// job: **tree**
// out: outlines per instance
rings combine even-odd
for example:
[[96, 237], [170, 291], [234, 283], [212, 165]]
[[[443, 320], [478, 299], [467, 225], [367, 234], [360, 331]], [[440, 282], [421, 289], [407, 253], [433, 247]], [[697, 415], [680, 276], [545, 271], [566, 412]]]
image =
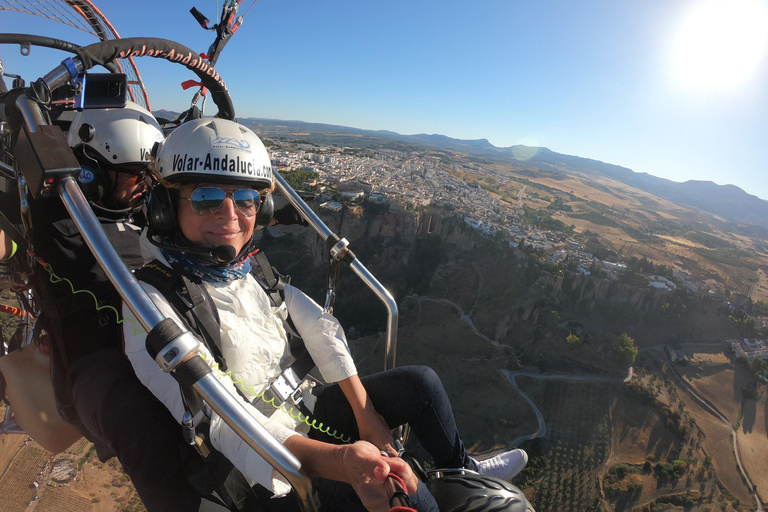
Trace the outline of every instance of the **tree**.
[[648, 286], [650, 281], [649, 278], [639, 273], [629, 270], [625, 270], [619, 274], [619, 279], [623, 282], [628, 284], [633, 285], [639, 288], [644, 288]]
[[545, 318], [545, 322], [544, 324], [546, 329], [551, 331], [555, 329], [561, 320], [560, 314], [554, 309], [549, 311], [548, 315]]
[[610, 351], [617, 359], [620, 363], [629, 365], [633, 363], [637, 357], [638, 351], [633, 339], [625, 333], [618, 336], [610, 332], [606, 337], [606, 342]]
[[593, 261], [589, 268], [589, 272], [591, 276], [596, 277], [605, 277], [606, 273], [605, 272], [597, 261]]
[[759, 335], [760, 331], [760, 327], [757, 322], [755, 318], [751, 316], [746, 316], [741, 318], [731, 315], [730, 318], [735, 322], [740, 333], [744, 337], [754, 337]]
[[580, 341], [579, 337], [573, 334], [574, 333], [568, 333], [570, 334], [566, 337], [566, 341], [568, 345], [572, 347], [576, 346], [579, 342]]
[[389, 210], [390, 206], [388, 203], [381, 203], [368, 199], [364, 199], [361, 203], [363, 210], [363, 215], [365, 218], [372, 219], [380, 214]]
[[760, 357], [754, 357], [747, 363], [747, 367], [756, 375], [764, 375], [768, 374], [768, 362]]
[[295, 189], [302, 189], [305, 182], [319, 177], [319, 174], [315, 172], [307, 170], [303, 167], [298, 169], [284, 173], [283, 176], [290, 186]]

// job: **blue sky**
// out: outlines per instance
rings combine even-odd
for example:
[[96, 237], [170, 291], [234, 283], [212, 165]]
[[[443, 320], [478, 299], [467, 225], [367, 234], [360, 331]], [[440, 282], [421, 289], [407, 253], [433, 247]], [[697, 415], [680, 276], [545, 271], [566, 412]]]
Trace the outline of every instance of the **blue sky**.
[[[405, 134], [436, 133], [463, 139], [485, 138], [497, 146], [522, 144], [546, 146], [554, 151], [600, 160], [677, 181], [697, 179], [735, 185], [766, 200], [768, 193], [768, 0], [645, 0], [639, 3], [604, 0], [557, 1], [479, 0], [472, 1], [392, 0], [385, 2], [295, 0], [258, 0], [216, 66], [230, 89], [238, 115], [336, 124], [369, 129], [385, 129]], [[213, 21], [218, 11], [215, 0], [176, 0], [164, 1], [96, 2], [124, 37], [149, 36], [173, 39], [204, 52], [212, 40], [212, 33], [201, 30], [187, 10], [194, 5]], [[179, 66], [144, 57], [137, 61], [149, 90], [153, 108], [185, 109], [192, 95], [179, 87], [179, 82], [193, 77]], [[26, 15], [0, 12], [0, 30], [44, 34], [82, 43], [91, 42], [90, 36]], [[62, 58], [34, 49], [35, 60], [19, 58], [17, 47], [1, 46], [0, 53], [8, 72], [43, 73]]]

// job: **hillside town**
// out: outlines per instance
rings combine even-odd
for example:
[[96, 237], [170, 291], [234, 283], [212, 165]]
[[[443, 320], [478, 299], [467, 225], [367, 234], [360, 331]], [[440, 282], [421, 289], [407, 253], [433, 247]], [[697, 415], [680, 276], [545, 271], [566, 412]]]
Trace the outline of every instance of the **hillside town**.
[[[617, 257], [600, 259], [587, 250], [587, 241], [578, 236], [538, 227], [528, 223], [523, 215], [522, 199], [511, 209], [477, 184], [467, 183], [453, 174], [460, 166], [456, 162], [446, 161], [422, 151], [400, 151], [388, 149], [367, 150], [308, 144], [279, 142], [271, 148], [273, 164], [280, 173], [302, 169], [316, 173], [320, 178], [304, 185], [320, 192], [320, 208], [337, 211], [344, 207], [344, 203], [353, 203], [364, 199], [387, 204], [394, 210], [406, 211], [433, 206], [444, 208], [460, 215], [466, 223], [488, 237], [510, 245], [524, 247], [555, 264], [570, 262], [572, 269], [584, 275], [589, 275], [597, 271], [609, 278], [617, 278], [628, 266]], [[675, 291], [679, 285], [695, 294], [702, 295], [711, 292], [691, 275], [679, 269], [674, 269], [670, 277], [655, 275], [649, 276], [649, 287], [660, 290]], [[461, 168], [482, 172], [477, 164], [462, 162]]]

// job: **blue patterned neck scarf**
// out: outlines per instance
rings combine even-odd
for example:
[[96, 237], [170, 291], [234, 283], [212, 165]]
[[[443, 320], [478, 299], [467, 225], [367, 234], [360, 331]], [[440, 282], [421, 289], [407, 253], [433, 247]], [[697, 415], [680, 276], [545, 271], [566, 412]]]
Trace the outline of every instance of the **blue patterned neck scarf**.
[[247, 254], [233, 264], [219, 268], [207, 265], [194, 261], [187, 253], [165, 249], [161, 249], [163, 255], [171, 266], [175, 269], [189, 276], [195, 276], [206, 282], [213, 283], [226, 282], [230, 282], [241, 279], [249, 274], [251, 270], [250, 256], [254, 253]]

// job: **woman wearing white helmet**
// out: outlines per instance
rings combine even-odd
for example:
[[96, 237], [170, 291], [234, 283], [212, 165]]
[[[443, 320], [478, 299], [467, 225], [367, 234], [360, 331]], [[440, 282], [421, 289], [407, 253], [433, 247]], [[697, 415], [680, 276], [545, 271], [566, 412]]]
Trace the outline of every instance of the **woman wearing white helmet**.
[[[199, 119], [178, 127], [157, 152], [154, 170], [163, 186], [153, 191], [149, 206], [149, 232], [143, 246], [159, 264], [172, 268], [191, 280], [198, 279], [216, 307], [220, 330], [220, 356], [207, 346], [201, 353], [219, 379], [267, 429], [270, 433], [300, 460], [303, 468], [313, 477], [324, 510], [390, 510], [384, 481], [390, 472], [402, 477], [412, 495], [413, 506], [422, 512], [438, 510], [433, 498], [417, 481], [409, 467], [393, 449], [390, 429], [407, 421], [439, 467], [464, 467], [483, 470], [467, 453], [458, 434], [447, 396], [435, 373], [425, 367], [405, 367], [359, 378], [339, 322], [296, 288], [286, 285], [283, 305], [273, 310], [269, 297], [250, 273], [254, 228], [265, 221], [262, 209], [272, 188], [271, 164], [265, 147], [251, 130], [234, 122], [217, 119]], [[341, 446], [329, 435], [308, 427], [286, 401], [277, 410], [263, 398], [291, 353], [284, 325], [287, 314], [327, 383], [305, 394], [305, 405], [314, 401], [312, 418], [358, 441]], [[246, 445], [216, 414], [211, 412], [209, 438], [214, 448], [224, 454], [252, 484], [258, 484], [278, 495], [287, 494], [289, 487], [257, 453]], [[141, 381], [161, 400], [180, 423], [188, 410], [174, 378], [163, 372], [145, 350], [146, 332], [137, 333], [125, 323], [125, 351]], [[154, 286], [142, 285], [163, 314], [184, 325], [171, 303]], [[522, 452], [504, 460], [518, 465]], [[124, 315], [131, 319], [132, 313], [124, 306]], [[391, 457], [383, 460], [380, 450]], [[226, 360], [226, 372], [220, 370]]]

